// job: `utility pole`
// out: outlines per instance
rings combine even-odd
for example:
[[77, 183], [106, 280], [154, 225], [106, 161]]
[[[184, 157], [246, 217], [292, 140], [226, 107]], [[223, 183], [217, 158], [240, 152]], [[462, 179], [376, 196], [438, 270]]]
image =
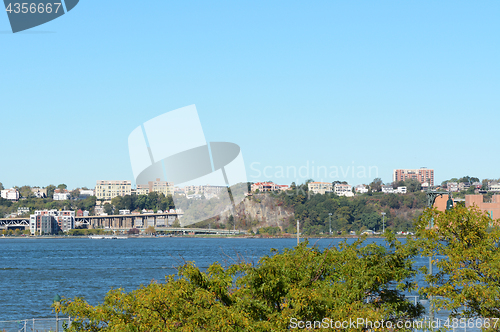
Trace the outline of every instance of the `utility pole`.
[[332, 235], [331, 220], [332, 213], [329, 213], [329, 232], [330, 236]]
[[297, 218], [297, 246], [298, 246], [300, 241], [299, 238], [299, 221]]
[[[449, 201], [451, 200], [451, 207], [449, 202], [447, 204], [447, 209], [450, 209], [453, 205], [453, 201], [451, 198], [451, 194], [447, 192], [444, 192], [432, 191], [430, 184], [430, 180], [428, 180], [428, 189], [426, 193], [427, 197], [427, 206], [430, 210], [433, 206], [437, 197], [439, 196], [441, 197], [446, 194], [449, 194]], [[430, 316], [431, 326], [431, 330], [432, 328], [432, 323], [434, 319], [434, 315], [432, 302], [433, 298], [432, 296], [429, 296], [430, 309], [429, 318]], [[432, 256], [430, 256], [429, 259], [429, 275], [432, 275], [433, 271], [432, 266]], [[431, 219], [428, 226], [429, 230], [432, 230], [433, 226], [433, 220]]]

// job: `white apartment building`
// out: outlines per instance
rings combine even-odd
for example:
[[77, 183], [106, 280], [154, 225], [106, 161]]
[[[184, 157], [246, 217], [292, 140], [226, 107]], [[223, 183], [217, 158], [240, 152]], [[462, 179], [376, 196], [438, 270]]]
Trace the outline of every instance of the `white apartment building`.
[[19, 200], [19, 191], [16, 189], [12, 188], [10, 189], [6, 189], [1, 191], [1, 197], [5, 199], [15, 201]]
[[122, 196], [131, 195], [131, 181], [108, 181], [100, 180], [102, 181], [97, 181], [95, 190], [97, 199], [104, 200], [110, 200], [115, 197]]
[[352, 192], [352, 186], [348, 184], [344, 184], [336, 183], [334, 187], [334, 193], [339, 196], [343, 196], [350, 197], [355, 195]]
[[308, 185], [308, 189], [309, 191], [314, 193], [315, 194], [324, 194], [328, 192], [332, 192], [332, 183], [328, 182], [309, 182]]

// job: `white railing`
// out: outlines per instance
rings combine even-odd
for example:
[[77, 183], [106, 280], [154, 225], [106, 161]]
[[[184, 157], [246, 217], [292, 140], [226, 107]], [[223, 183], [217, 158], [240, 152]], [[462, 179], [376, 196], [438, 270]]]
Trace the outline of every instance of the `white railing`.
[[71, 317], [67, 318], [47, 318], [39, 318], [20, 320], [4, 321], [0, 321], [0, 331], [3, 332], [4, 331], [9, 332], [13, 331], [18, 332], [56, 332], [64, 332], [64, 326], [69, 326], [71, 323]]
[[[426, 322], [424, 329], [413, 329], [416, 331], [435, 331], [439, 329], [443, 329], [455, 332], [472, 332], [481, 331], [482, 326], [483, 327], [495, 326], [496, 328], [500, 327], [500, 320], [485, 318], [474, 318], [470, 319], [464, 318], [450, 318], [448, 311], [443, 310], [435, 312], [432, 325], [430, 323], [430, 317], [426, 316], [420, 319]], [[427, 311], [429, 311], [429, 300], [421, 298], [422, 297], [411, 295], [406, 295], [405, 297], [416, 305], [418, 303], [422, 304]]]

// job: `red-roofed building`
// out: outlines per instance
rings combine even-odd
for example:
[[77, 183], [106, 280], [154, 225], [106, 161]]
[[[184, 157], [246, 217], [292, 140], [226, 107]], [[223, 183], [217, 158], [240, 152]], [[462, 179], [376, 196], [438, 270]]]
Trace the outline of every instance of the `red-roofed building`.
[[259, 190], [259, 192], [275, 191], [284, 190], [288, 190], [288, 185], [279, 185], [272, 182], [259, 182], [252, 184], [251, 188], [252, 192]]

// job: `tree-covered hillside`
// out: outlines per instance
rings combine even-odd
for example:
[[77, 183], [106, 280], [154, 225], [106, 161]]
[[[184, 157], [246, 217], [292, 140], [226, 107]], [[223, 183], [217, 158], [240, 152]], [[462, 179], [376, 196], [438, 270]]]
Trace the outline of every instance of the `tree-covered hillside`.
[[[332, 213], [331, 219], [332, 231], [340, 232], [360, 231], [366, 229], [381, 231], [383, 227], [383, 218], [381, 213], [385, 211], [385, 227], [397, 231], [407, 231], [412, 229], [415, 218], [420, 215], [425, 205], [425, 193], [421, 192], [402, 194], [369, 193], [352, 197], [341, 197], [332, 193], [324, 194], [311, 194], [302, 188], [298, 190], [292, 190], [275, 195], [278, 202], [294, 208], [295, 213], [294, 220], [298, 219], [301, 223], [305, 234], [318, 234], [329, 231], [329, 213]], [[291, 222], [288, 231], [292, 232], [295, 224]]]

